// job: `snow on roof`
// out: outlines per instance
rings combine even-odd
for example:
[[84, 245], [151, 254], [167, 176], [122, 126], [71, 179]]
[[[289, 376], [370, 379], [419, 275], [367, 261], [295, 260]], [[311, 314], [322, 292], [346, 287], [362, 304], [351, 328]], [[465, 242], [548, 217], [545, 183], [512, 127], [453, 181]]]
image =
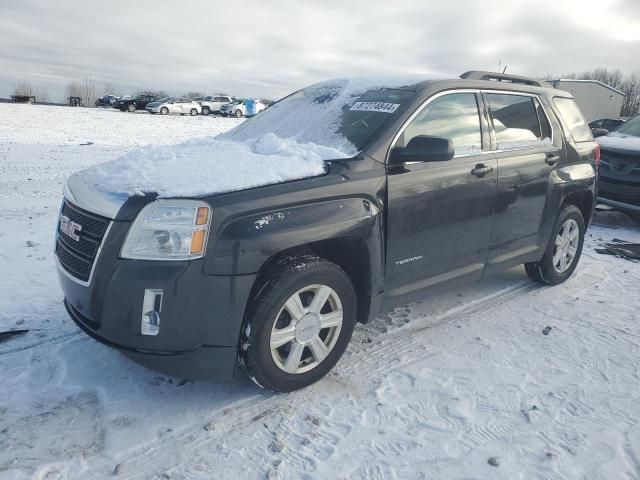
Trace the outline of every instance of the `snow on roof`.
[[82, 181], [101, 191], [131, 195], [143, 195], [147, 193], [157, 193], [159, 197], [172, 197], [195, 196], [228, 192], [322, 175], [327, 172], [324, 160], [344, 158], [348, 155], [335, 149], [309, 143], [302, 144], [290, 139], [281, 139], [272, 134], [267, 134], [262, 137], [243, 142], [218, 139], [212, 137], [188, 141], [182, 144], [167, 146], [148, 146], [128, 153], [118, 159], [91, 167], [76, 173]]

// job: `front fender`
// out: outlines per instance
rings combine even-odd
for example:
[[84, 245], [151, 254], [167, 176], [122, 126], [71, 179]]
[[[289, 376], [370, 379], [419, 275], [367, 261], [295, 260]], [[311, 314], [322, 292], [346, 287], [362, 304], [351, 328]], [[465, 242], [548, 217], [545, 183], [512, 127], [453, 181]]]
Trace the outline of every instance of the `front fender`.
[[236, 217], [223, 224], [215, 235], [205, 263], [205, 273], [219, 275], [236, 275], [256, 273], [269, 258], [281, 251], [324, 240], [345, 237], [355, 237], [363, 239], [370, 247], [369, 252], [381, 252], [380, 244], [381, 240], [379, 217], [379, 209], [368, 199], [349, 197], [261, 211]]

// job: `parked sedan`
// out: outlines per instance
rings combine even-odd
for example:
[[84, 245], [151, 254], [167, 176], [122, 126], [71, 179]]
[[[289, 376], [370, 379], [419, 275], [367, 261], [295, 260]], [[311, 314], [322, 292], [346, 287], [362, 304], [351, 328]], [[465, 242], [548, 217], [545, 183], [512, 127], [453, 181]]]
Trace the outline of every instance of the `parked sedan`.
[[157, 97], [152, 95], [136, 95], [129, 98], [123, 98], [119, 100], [115, 103], [115, 108], [116, 108], [124, 112], [125, 111], [134, 112], [137, 110], [142, 110], [146, 109], [147, 104], [157, 100]]
[[160, 101], [154, 102], [147, 105], [146, 110], [153, 114], [158, 113], [165, 115], [171, 113], [184, 115], [188, 114], [192, 116], [198, 115], [202, 112], [202, 108], [200, 104], [193, 100], [186, 98], [174, 99], [176, 98], [167, 98]]
[[[254, 115], [267, 108], [260, 100], [248, 99], [239, 99], [222, 106], [220, 112], [224, 116], [233, 116], [239, 118], [245, 116], [249, 117]], [[251, 102], [254, 102], [254, 108], [251, 107]]]
[[623, 124], [624, 124], [627, 118], [604, 118], [596, 120], [589, 123], [589, 126], [594, 136], [598, 136], [605, 135], [610, 132], [614, 131]]

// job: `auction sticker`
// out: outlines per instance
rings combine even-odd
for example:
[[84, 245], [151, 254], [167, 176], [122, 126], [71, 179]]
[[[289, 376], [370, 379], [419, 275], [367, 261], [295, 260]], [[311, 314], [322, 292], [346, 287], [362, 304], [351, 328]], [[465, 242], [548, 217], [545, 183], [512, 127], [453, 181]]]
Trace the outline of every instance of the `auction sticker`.
[[350, 111], [369, 111], [373, 112], [394, 113], [401, 104], [378, 102], [356, 102], [351, 106]]

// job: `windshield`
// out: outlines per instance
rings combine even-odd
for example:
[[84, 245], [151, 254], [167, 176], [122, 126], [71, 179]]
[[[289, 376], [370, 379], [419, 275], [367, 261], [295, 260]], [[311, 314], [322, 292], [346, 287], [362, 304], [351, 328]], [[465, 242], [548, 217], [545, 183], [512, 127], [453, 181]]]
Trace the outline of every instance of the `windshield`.
[[640, 137], [640, 116], [636, 116], [625, 123], [616, 129], [615, 133], [622, 134], [632, 136]]
[[368, 79], [336, 80], [321, 83], [302, 89], [274, 104], [260, 114], [221, 136], [221, 138], [242, 141], [272, 133], [281, 139], [290, 138], [300, 143], [312, 143], [337, 149], [347, 156], [354, 156], [367, 145], [384, 124], [392, 121], [406, 109], [415, 95], [415, 91], [404, 85], [416, 85], [416, 78], [410, 80]]

